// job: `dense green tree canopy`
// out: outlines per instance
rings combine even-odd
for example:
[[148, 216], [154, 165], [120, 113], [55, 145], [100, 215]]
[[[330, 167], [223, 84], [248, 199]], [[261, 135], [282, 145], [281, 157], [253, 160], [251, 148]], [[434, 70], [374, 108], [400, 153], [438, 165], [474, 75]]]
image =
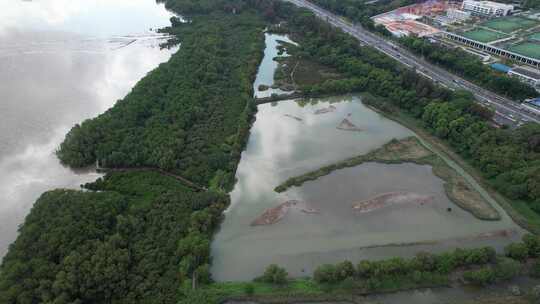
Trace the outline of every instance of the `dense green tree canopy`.
[[[190, 259], [196, 259], [200, 266], [208, 262], [209, 239], [220, 221], [222, 212], [228, 204], [228, 196], [211, 192], [193, 192], [179, 185], [176, 180], [153, 173], [116, 173], [95, 185], [102, 192], [86, 192], [67, 190], [57, 190], [46, 193], [37, 201], [20, 231], [20, 235], [3, 260], [0, 281], [0, 303], [175, 303], [178, 287], [190, 275], [180, 273], [180, 265]], [[187, 252], [178, 249], [186, 247], [184, 238], [193, 239], [192, 234], [200, 235], [203, 241], [197, 251]], [[206, 214], [204, 226], [197, 224], [196, 214]], [[124, 189], [138, 189], [135, 193]]]
[[98, 161], [102, 167], [153, 167], [176, 173], [200, 184], [209, 185], [211, 180], [216, 187], [225, 188], [231, 187], [236, 166], [247, 135], [254, 108], [252, 101], [252, 78], [261, 55], [263, 22], [252, 12], [243, 12], [236, 15], [223, 13], [210, 17], [196, 17], [192, 23], [182, 24], [170, 30], [181, 39], [182, 47], [167, 63], [162, 64], [139, 82], [127, 96], [102, 115], [76, 126], [68, 133], [57, 154], [64, 163], [75, 168], [90, 165]]

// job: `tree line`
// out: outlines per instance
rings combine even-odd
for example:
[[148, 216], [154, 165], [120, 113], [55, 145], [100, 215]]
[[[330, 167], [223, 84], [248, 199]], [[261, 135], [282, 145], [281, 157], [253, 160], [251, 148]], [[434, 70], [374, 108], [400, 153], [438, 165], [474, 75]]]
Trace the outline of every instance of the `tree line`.
[[[540, 237], [527, 234], [522, 237], [522, 242], [512, 243], [504, 248], [504, 255], [497, 255], [495, 250], [491, 247], [487, 247], [472, 249], [466, 249], [458, 248], [452, 251], [436, 254], [421, 252], [411, 259], [393, 258], [376, 261], [362, 260], [356, 266], [349, 261], [344, 261], [337, 264], [325, 264], [320, 266], [314, 271], [313, 280], [320, 284], [342, 284], [347, 281], [353, 285], [358, 284], [368, 290], [378, 290], [387, 282], [404, 282], [409, 280], [421, 285], [447, 283], [449, 274], [460, 271], [463, 278], [467, 283], [480, 286], [494, 283], [498, 281], [507, 280], [522, 274], [528, 274], [534, 277], [540, 277], [540, 263], [537, 259], [540, 255]], [[523, 264], [530, 259], [534, 259], [531, 269], [526, 269]], [[268, 268], [275, 268], [275, 265]]]
[[[320, 284], [341, 284], [345, 282], [352, 283], [363, 283], [359, 287], [374, 291], [380, 289], [386, 281], [403, 282], [409, 280], [420, 285], [447, 283], [448, 275], [458, 271], [462, 272], [463, 277], [467, 283], [475, 285], [485, 285], [512, 278], [522, 274], [529, 274], [534, 277], [540, 277], [540, 261], [536, 260], [540, 255], [540, 237], [528, 234], [522, 237], [522, 242], [512, 243], [505, 247], [503, 255], [497, 255], [493, 247], [487, 247], [468, 249], [458, 248], [454, 250], [438, 254], [433, 254], [426, 252], [421, 252], [411, 259], [393, 258], [373, 261], [367, 260], [360, 261], [356, 266], [351, 261], [345, 261], [335, 264], [323, 264], [316, 268], [313, 274], [313, 280]], [[271, 269], [275, 273], [278, 266], [270, 264], [262, 278], [266, 278]], [[530, 269], [526, 269], [523, 264], [530, 259], [534, 260]], [[276, 282], [266, 281], [275, 284], [283, 284], [282, 280]]]
[[[506, 246], [501, 254], [497, 254], [493, 247], [486, 247], [466, 249], [460, 248], [436, 254], [421, 251], [411, 258], [403, 258], [397, 257], [378, 260], [360, 260], [355, 264], [347, 260], [333, 264], [323, 264], [316, 267], [311, 276], [299, 278], [291, 278], [284, 267], [274, 264], [269, 265], [261, 275], [250, 282], [216, 284], [217, 286], [209, 285], [195, 291], [186, 292], [179, 304], [210, 303], [220, 303], [230, 298], [252, 300], [258, 297], [265, 298], [271, 289], [278, 300], [282, 295], [287, 299], [302, 299], [307, 302], [310, 297], [315, 301], [349, 299], [355, 294], [388, 292], [427, 287], [438, 287], [458, 284], [482, 287], [521, 276], [540, 277], [540, 237], [526, 233], [520, 242], [512, 243]], [[534, 299], [538, 299], [537, 293]]]

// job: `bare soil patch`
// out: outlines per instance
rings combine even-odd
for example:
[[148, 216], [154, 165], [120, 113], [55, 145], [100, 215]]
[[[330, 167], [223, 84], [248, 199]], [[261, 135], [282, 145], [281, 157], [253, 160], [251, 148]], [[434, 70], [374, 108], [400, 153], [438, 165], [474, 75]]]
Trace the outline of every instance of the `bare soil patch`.
[[280, 221], [287, 214], [292, 210], [296, 210], [306, 214], [319, 214], [319, 210], [316, 209], [310, 206], [308, 203], [296, 200], [289, 200], [273, 208], [266, 209], [259, 217], [252, 221], [251, 226], [272, 225]]

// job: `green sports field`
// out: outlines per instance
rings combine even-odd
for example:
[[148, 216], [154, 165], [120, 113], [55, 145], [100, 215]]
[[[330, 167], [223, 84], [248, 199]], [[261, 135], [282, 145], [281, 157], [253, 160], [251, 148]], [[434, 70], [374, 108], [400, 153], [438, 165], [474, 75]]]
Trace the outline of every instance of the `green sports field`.
[[535, 33], [531, 35], [530, 34], [529, 39], [536, 41], [539, 41], [540, 43], [540, 33]]
[[508, 47], [508, 50], [520, 54], [533, 58], [538, 59], [540, 59], [540, 43], [526, 42], [518, 44]]
[[462, 33], [462, 37], [463, 36], [470, 39], [481, 42], [486, 43], [507, 37], [509, 36], [507, 35], [489, 30], [481, 29], [476, 29], [474, 30], [473, 30]]
[[491, 28], [491, 29], [503, 32], [508, 33], [518, 30], [530, 28], [539, 24], [537, 21], [520, 17], [505, 17], [503, 18], [499, 18], [495, 19], [485, 22], [481, 25], [485, 27]]

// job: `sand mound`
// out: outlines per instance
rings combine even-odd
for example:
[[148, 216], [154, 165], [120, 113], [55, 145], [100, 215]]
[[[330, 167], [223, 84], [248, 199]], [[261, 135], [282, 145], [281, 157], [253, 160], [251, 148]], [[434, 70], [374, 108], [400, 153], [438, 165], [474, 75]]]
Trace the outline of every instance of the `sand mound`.
[[325, 108], [319, 109], [314, 112], [315, 115], [318, 115], [333, 112], [337, 109], [335, 106], [331, 105], [330, 106]]
[[423, 195], [415, 193], [409, 192], [392, 192], [388, 193], [384, 193], [367, 200], [354, 204], [352, 208], [360, 213], [365, 213], [369, 212], [394, 205], [403, 204], [415, 204], [422, 205], [433, 202], [433, 197], [428, 195]]
[[303, 213], [308, 214], [319, 214], [319, 211], [317, 209], [310, 207], [308, 203], [296, 200], [289, 200], [273, 208], [267, 209], [258, 217], [252, 221], [251, 226], [267, 225], [271, 225], [276, 223], [282, 219], [290, 210], [297, 210]]

